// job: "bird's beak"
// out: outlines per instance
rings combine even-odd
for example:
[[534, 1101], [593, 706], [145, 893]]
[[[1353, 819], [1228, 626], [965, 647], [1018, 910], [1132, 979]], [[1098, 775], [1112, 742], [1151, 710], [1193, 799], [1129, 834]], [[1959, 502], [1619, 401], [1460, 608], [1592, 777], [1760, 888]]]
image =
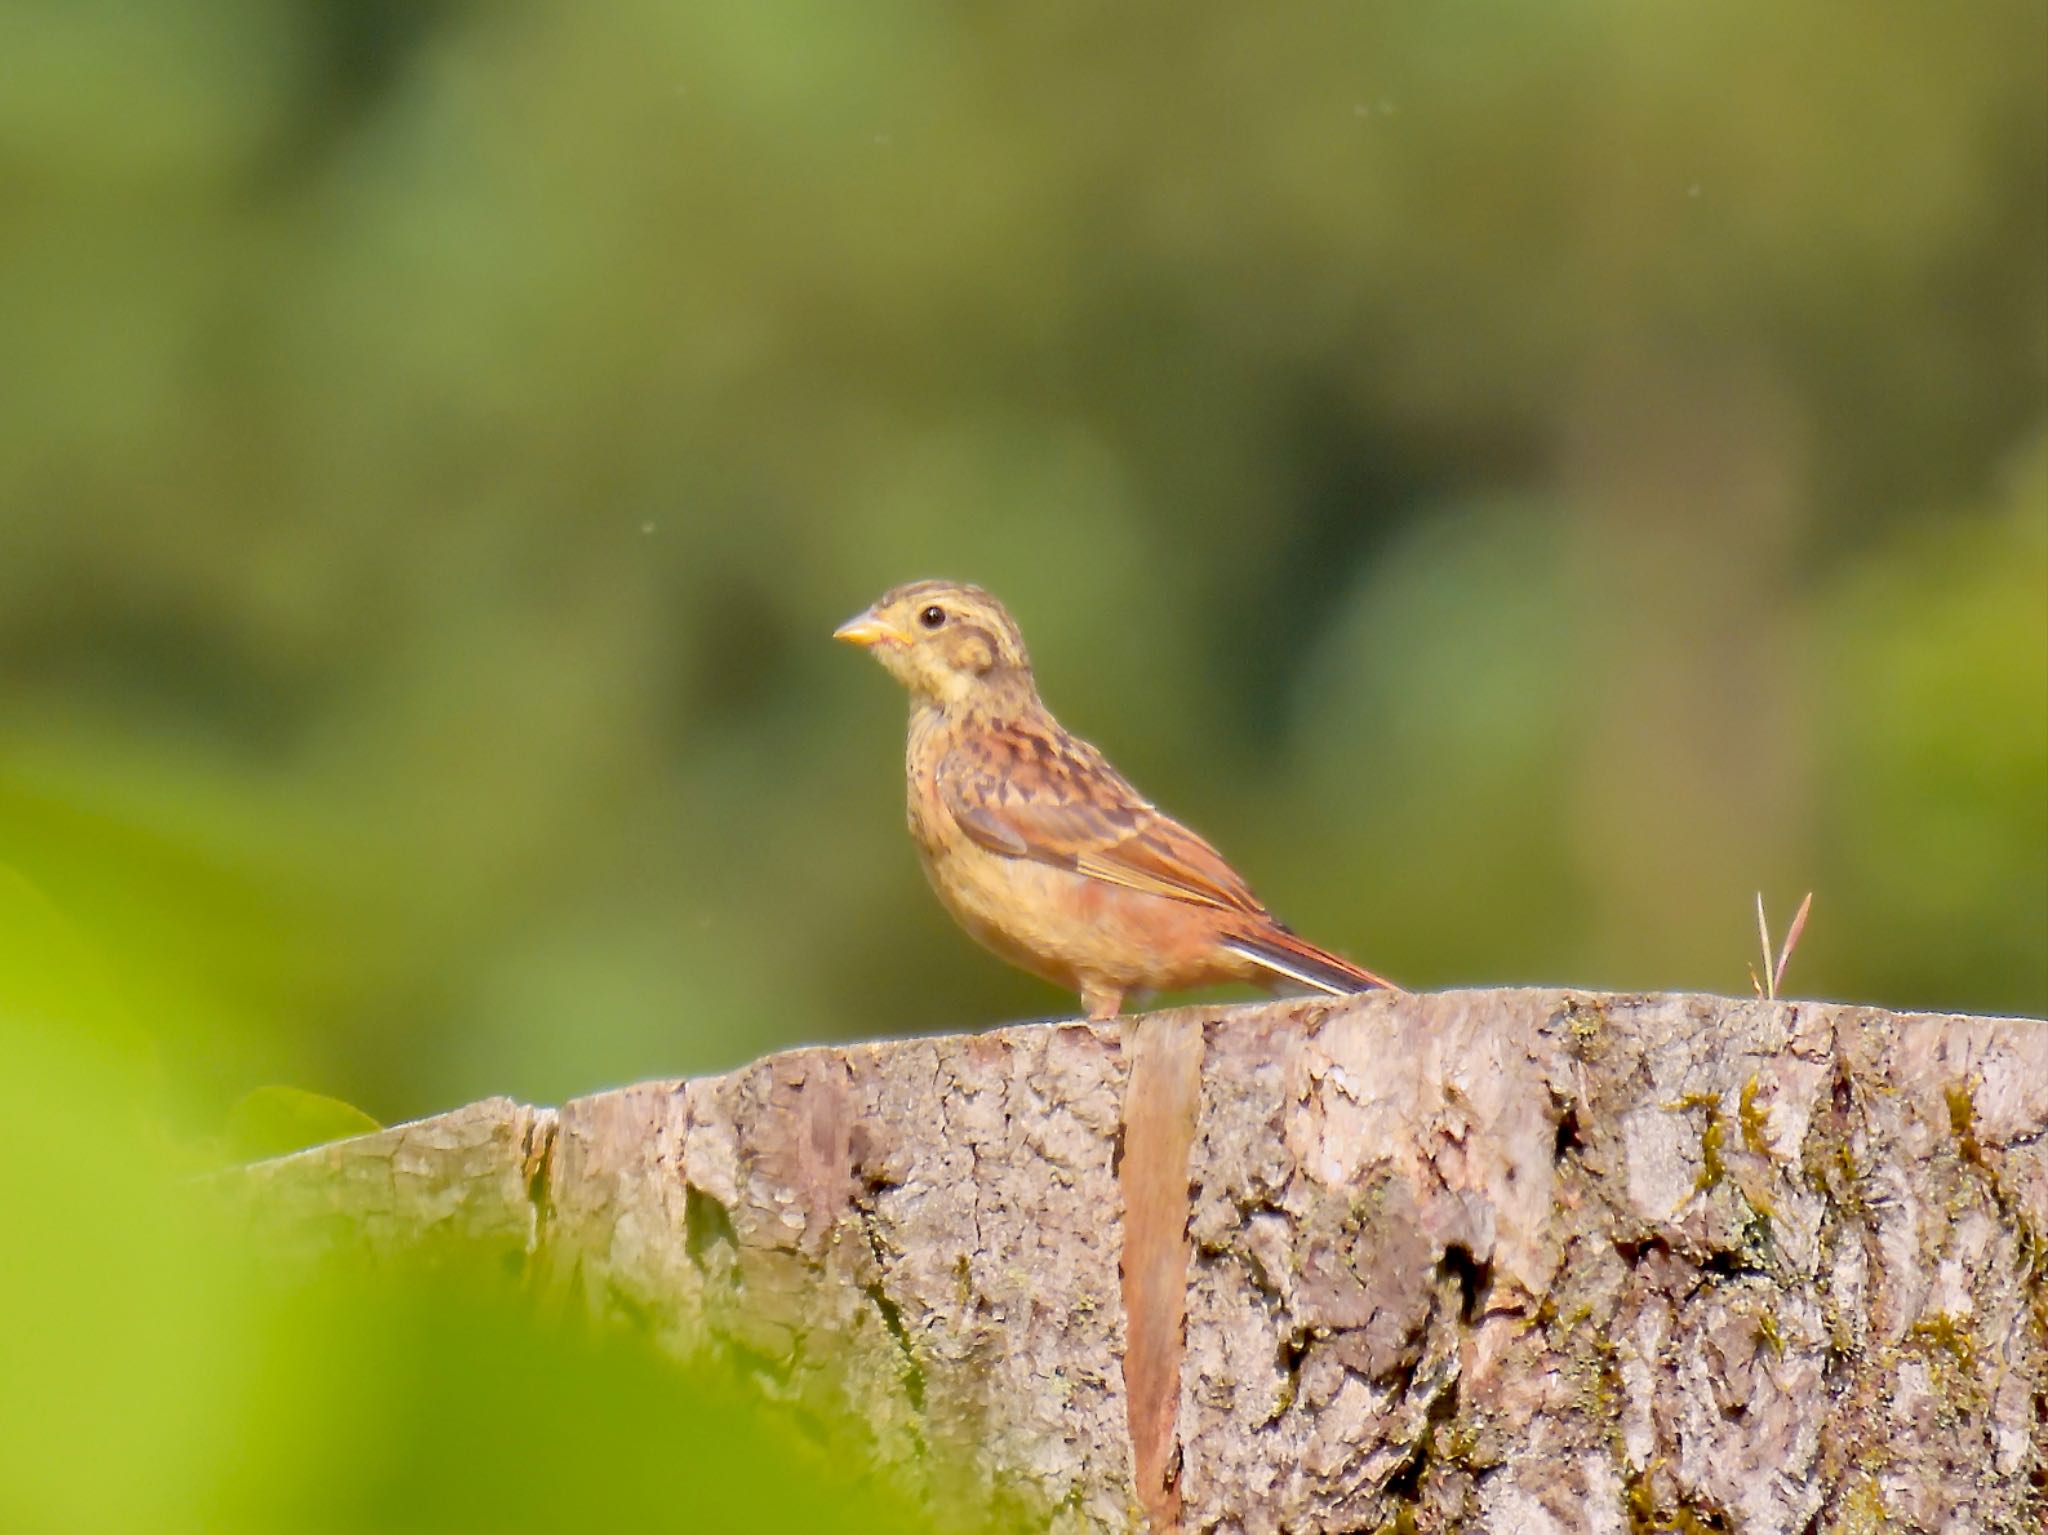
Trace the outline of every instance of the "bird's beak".
[[905, 645], [909, 640], [898, 629], [879, 618], [870, 608], [841, 625], [832, 633], [835, 639], [869, 649], [879, 644]]

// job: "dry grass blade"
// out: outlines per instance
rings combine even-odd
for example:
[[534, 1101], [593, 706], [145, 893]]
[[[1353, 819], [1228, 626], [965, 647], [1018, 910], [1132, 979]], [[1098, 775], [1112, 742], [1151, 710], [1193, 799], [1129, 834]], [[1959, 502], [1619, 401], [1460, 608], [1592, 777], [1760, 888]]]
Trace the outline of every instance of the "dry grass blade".
[[1775, 1000], [1776, 988], [1775, 972], [1772, 961], [1773, 948], [1768, 929], [1763, 898], [1760, 890], [1756, 895], [1756, 911], [1763, 966], [1763, 981], [1758, 985], [1756, 973], [1752, 968], [1751, 977], [1759, 995], [1768, 1000]]
[[[1809, 891], [1800, 904], [1785, 939], [1772, 974], [1770, 991], [1773, 1000], [1782, 986], [1789, 961], [1803, 933], [1813, 899], [1813, 892]], [[1766, 956], [1768, 956], [1768, 938], [1766, 934]], [[1759, 897], [1759, 910], [1761, 914], [1761, 901]]]

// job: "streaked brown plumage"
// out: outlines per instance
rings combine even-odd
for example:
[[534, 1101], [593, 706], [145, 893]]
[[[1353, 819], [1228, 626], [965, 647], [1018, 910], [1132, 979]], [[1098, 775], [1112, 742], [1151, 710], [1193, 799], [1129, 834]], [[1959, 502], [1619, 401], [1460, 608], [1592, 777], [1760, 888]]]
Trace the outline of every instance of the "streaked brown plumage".
[[1091, 745], [1065, 731], [1040, 702], [1021, 635], [1001, 604], [978, 587], [926, 580], [897, 588], [836, 631], [836, 638], [867, 648], [912, 694], [907, 760], [909, 825], [927, 875], [946, 907], [977, 940], [1012, 962], [1080, 995], [1091, 1018], [1114, 1018], [1128, 994], [1236, 981], [1297, 982], [1337, 994], [1392, 984], [1301, 939], [1279, 923], [1213, 847], [1142, 798]]

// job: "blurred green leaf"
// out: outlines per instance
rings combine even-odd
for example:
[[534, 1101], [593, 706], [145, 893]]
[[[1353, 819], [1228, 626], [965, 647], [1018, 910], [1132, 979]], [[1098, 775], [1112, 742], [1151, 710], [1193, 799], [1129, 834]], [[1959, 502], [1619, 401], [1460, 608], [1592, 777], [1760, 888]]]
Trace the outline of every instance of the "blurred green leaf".
[[0, 864], [0, 1014], [21, 1022], [87, 1024], [109, 1032], [126, 1017], [106, 977], [106, 965], [42, 891], [15, 870]]
[[383, 1127], [363, 1110], [336, 1098], [290, 1086], [274, 1085], [257, 1088], [236, 1102], [229, 1111], [223, 1135], [223, 1154], [232, 1161], [249, 1161], [283, 1154], [324, 1143], [376, 1131]]
[[[714, 1362], [681, 1366], [623, 1331], [594, 1335], [538, 1311], [503, 1275], [464, 1265], [367, 1267], [340, 1258], [317, 1270], [283, 1263], [237, 1213], [230, 1186], [188, 1176], [155, 1135], [170, 1086], [107, 1045], [89, 967], [42, 965], [35, 1009], [0, 1008], [0, 1048], [12, 1155], [0, 1161], [0, 1208], [8, 1212], [7, 1255], [0, 1278], [0, 1529], [146, 1535], [185, 1529], [218, 1535], [622, 1529], [730, 1532], [843, 1529], [923, 1535], [933, 1529], [861, 1458], [862, 1425], [835, 1418], [829, 1402], [780, 1409]], [[0, 883], [8, 918], [47, 911], [17, 883]], [[14, 946], [5, 973], [18, 979], [26, 962]]]

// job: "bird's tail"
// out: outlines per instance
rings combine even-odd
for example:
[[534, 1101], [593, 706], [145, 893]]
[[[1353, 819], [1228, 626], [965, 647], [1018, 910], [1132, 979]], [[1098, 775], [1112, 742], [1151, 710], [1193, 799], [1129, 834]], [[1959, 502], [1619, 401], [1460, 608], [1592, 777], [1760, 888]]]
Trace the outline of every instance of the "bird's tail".
[[1276, 923], [1224, 938], [1223, 947], [1277, 975], [1324, 992], [1343, 995], [1381, 987], [1399, 994], [1401, 987], [1337, 955], [1312, 945]]

